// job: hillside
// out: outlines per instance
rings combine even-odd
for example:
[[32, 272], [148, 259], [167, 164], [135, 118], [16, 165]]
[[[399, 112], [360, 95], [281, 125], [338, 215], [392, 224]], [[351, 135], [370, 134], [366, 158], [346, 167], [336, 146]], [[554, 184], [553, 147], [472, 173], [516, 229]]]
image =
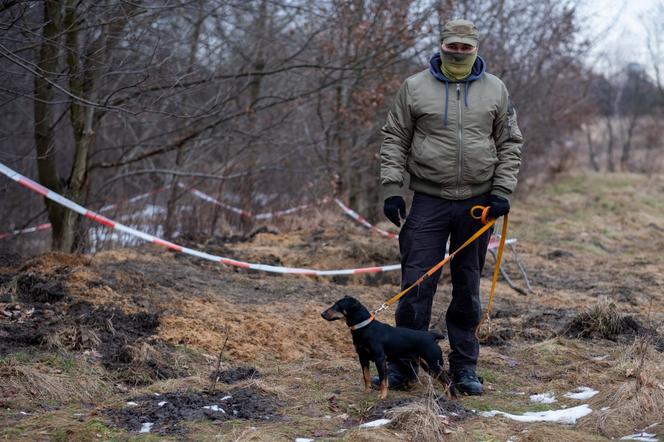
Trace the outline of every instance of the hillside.
[[[345, 325], [323, 321], [319, 312], [344, 295], [354, 296], [373, 309], [397, 292], [398, 273], [327, 278], [270, 275], [222, 266], [152, 246], [112, 250], [87, 257], [48, 253], [29, 259], [8, 255], [0, 256], [0, 437], [9, 440], [294, 440], [298, 438], [357, 441], [430, 440], [431, 431], [442, 431], [452, 441], [485, 441], [604, 440], [646, 431], [654, 439], [664, 437], [664, 255], [664, 176], [611, 175], [572, 176], [531, 191], [523, 188], [512, 212], [509, 236], [519, 239], [516, 246], [534, 290], [525, 296], [501, 282], [498, 286], [487, 345], [482, 346], [479, 373], [485, 380], [485, 396], [460, 398], [454, 405], [442, 399], [433, 401], [447, 417], [437, 419], [426, 402], [427, 382], [408, 392], [391, 392], [385, 402], [362, 392], [360, 368]], [[260, 233], [244, 241], [224, 242], [219, 239], [190, 240], [187, 245], [242, 260], [267, 264], [325, 269], [394, 264], [399, 260], [396, 240], [371, 234], [339, 215], [318, 227], [282, 233]], [[550, 422], [521, 422], [490, 411], [518, 414], [584, 406], [592, 410], [573, 425]], [[451, 296], [447, 278], [443, 277], [434, 306], [434, 318], [442, 315]], [[525, 287], [509, 251], [504, 266], [518, 286]], [[387, 427], [360, 429], [359, 424], [387, 416], [395, 419]], [[599, 392], [586, 400], [564, 396], [582, 386]], [[482, 284], [484, 294], [488, 290], [493, 262], [489, 256]], [[393, 324], [393, 308], [378, 319]], [[557, 401], [534, 402], [531, 396], [537, 394]], [[428, 406], [428, 413], [411, 411]]]

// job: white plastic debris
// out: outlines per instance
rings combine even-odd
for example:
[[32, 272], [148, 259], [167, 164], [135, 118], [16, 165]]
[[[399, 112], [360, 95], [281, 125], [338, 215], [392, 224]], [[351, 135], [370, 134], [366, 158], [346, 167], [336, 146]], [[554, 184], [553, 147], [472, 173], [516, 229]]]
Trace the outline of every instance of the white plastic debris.
[[138, 404], [137, 403], [132, 401], [129, 401], [125, 404], [128, 406], [138, 406]]
[[546, 393], [530, 395], [530, 400], [531, 402], [547, 404], [553, 403], [557, 402], [557, 401], [553, 392], [544, 392]]
[[600, 392], [588, 387], [583, 386], [578, 388], [572, 392], [565, 393], [564, 396], [571, 399], [581, 400], [585, 400], [591, 398]]
[[154, 424], [149, 422], [147, 423], [143, 423], [139, 433], [149, 433]]
[[625, 436], [620, 438], [620, 440], [632, 440], [650, 442], [658, 442], [658, 439], [656, 435], [651, 433], [644, 432], [640, 432], [631, 435]]
[[383, 426], [389, 424], [391, 421], [391, 419], [379, 419], [373, 421], [367, 422], [358, 426], [361, 428], [375, 428]]
[[225, 414], [225, 411], [217, 405], [215, 403], [214, 405], [204, 406], [202, 407], [205, 409], [211, 410], [212, 411], [221, 412]]
[[526, 412], [521, 415], [517, 415], [504, 412], [498, 410], [494, 410], [486, 412], [481, 412], [480, 415], [484, 417], [493, 417], [497, 415], [500, 415], [519, 422], [556, 422], [566, 424], [575, 424], [576, 420], [591, 413], [592, 409], [586, 404], [584, 404], [579, 406], [566, 409], [545, 411], [541, 412]]
[[161, 407], [167, 403], [167, 401], [162, 401], [158, 403], [158, 406]]

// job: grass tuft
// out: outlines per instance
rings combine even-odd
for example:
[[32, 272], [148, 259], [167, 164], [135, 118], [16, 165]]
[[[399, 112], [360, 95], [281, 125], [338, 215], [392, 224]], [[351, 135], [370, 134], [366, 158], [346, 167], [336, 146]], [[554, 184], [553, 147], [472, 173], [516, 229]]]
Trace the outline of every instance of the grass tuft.
[[409, 440], [417, 442], [423, 442], [443, 440], [447, 434], [452, 433], [450, 421], [447, 416], [443, 415], [443, 410], [438, 401], [438, 397], [435, 391], [432, 378], [424, 373], [419, 380], [424, 384], [426, 390], [424, 399], [412, 402], [400, 407], [397, 407], [387, 412], [387, 416], [392, 419], [391, 426], [396, 429], [407, 431], [410, 435]]

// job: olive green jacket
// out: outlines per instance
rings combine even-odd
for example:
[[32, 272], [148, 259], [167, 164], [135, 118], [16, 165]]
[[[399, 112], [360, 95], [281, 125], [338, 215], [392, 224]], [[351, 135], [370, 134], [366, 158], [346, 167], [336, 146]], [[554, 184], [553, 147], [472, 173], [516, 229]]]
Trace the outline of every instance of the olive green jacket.
[[451, 82], [435, 70], [435, 56], [431, 68], [414, 75], [405, 80], [397, 94], [382, 130], [384, 138], [380, 151], [381, 161], [381, 182], [385, 198], [401, 194], [406, 170], [410, 175], [410, 189], [446, 199], [458, 200], [465, 199], [489, 192], [509, 199], [517, 184], [523, 138], [517, 124], [516, 112], [510, 101], [506, 87], [498, 77], [483, 71], [484, 63], [480, 56], [481, 70], [474, 69], [469, 80], [457, 83]]

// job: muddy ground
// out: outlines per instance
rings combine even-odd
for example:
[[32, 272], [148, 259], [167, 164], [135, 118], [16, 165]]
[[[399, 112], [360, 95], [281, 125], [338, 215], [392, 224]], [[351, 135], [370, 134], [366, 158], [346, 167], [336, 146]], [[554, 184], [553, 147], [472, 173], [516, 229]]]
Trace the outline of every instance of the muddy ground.
[[[50, 253], [27, 259], [8, 252], [0, 255], [0, 437], [9, 440], [292, 440], [298, 437], [320, 440], [432, 440], [427, 425], [403, 418], [415, 404], [437, 410], [431, 417], [445, 439], [467, 441], [602, 440], [625, 436], [644, 429], [652, 435], [664, 435], [664, 328], [664, 260], [662, 256], [664, 220], [664, 177], [570, 177], [518, 198], [513, 211], [510, 236], [518, 238], [517, 249], [534, 289], [527, 296], [499, 283], [488, 335], [483, 345], [479, 373], [485, 380], [486, 395], [449, 402], [440, 391], [431, 392], [426, 381], [407, 392], [391, 392], [386, 402], [362, 391], [360, 369], [345, 325], [321, 320], [320, 311], [344, 295], [352, 295], [373, 309], [397, 291], [398, 274], [365, 275], [332, 279], [267, 275], [226, 267], [150, 246], [108, 251], [90, 257]], [[277, 232], [271, 229], [244, 239], [186, 238], [186, 244], [214, 253], [254, 262], [325, 269], [391, 264], [399, 260], [396, 241], [371, 234], [334, 212], [317, 228]], [[498, 410], [515, 414], [577, 406], [586, 402], [593, 411], [573, 425], [556, 423], [522, 423], [502, 417], [482, 417], [481, 411]], [[449, 275], [444, 273], [434, 307], [434, 327], [444, 330], [443, 314], [450, 298]], [[585, 402], [563, 396], [581, 385], [600, 392]], [[519, 286], [526, 287], [509, 252], [504, 266]], [[363, 430], [358, 425], [383, 417], [394, 418], [391, 425]], [[547, 404], [530, 402], [529, 395], [552, 392], [557, 402]], [[487, 290], [493, 262], [489, 257], [482, 285]], [[393, 323], [393, 309], [379, 316], [383, 322]]]

